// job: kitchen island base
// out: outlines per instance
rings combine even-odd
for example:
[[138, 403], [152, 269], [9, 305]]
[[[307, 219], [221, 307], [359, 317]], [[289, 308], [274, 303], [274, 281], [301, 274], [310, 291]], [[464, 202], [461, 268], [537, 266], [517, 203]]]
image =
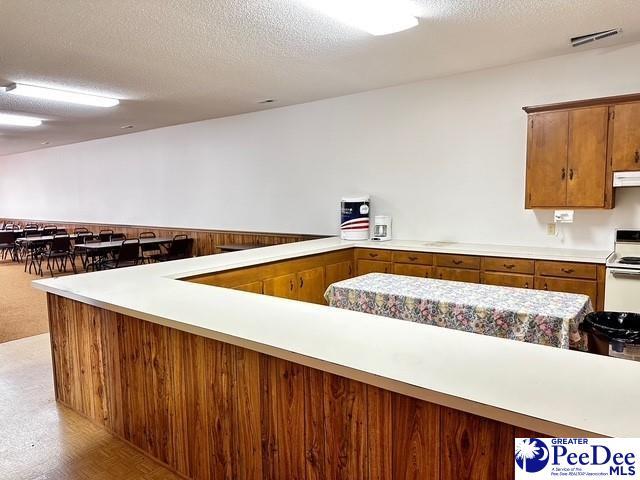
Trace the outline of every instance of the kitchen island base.
[[48, 304], [56, 397], [59, 402], [80, 413], [189, 479], [396, 479], [413, 478], [441, 480], [484, 479], [488, 480], [511, 479], [514, 474], [514, 437], [544, 436], [501, 422], [442, 406], [262, 353], [96, 307], [48, 293]]

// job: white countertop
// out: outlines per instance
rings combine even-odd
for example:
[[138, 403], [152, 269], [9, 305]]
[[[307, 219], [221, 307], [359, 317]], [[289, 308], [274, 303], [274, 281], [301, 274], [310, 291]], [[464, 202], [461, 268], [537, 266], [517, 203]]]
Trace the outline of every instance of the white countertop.
[[355, 242], [358, 247], [391, 249], [392, 250], [411, 250], [425, 252], [458, 254], [482, 256], [522, 258], [545, 260], [552, 260], [572, 262], [598, 263], [605, 264], [610, 251], [585, 250], [567, 249], [547, 247], [512, 246], [506, 245], [471, 244], [452, 242], [430, 241], [414, 241], [392, 240], [383, 242], [370, 241], [360, 242]]
[[[415, 250], [421, 242], [349, 242], [329, 238], [164, 263], [33, 281], [36, 287], [48, 292], [286, 359], [426, 400], [553, 435], [576, 435], [574, 429], [610, 436], [640, 437], [640, 363], [502, 339], [278, 298], [176, 280], [183, 277], [359, 246]], [[461, 245], [451, 246], [424, 246], [424, 251], [505, 255], [541, 258], [539, 249]], [[545, 249], [550, 260], [604, 262], [607, 252], [574, 252]]]

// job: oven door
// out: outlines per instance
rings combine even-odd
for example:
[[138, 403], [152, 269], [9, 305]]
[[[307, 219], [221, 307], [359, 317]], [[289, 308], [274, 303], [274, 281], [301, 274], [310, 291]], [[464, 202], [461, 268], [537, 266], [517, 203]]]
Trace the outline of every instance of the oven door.
[[607, 273], [605, 285], [605, 310], [610, 311], [640, 313], [640, 269], [614, 268], [607, 268]]

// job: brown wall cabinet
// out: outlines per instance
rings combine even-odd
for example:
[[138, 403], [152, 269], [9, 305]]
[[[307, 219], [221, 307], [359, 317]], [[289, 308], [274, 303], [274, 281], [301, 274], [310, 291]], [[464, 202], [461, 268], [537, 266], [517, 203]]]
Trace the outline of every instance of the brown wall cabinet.
[[612, 123], [612, 162], [614, 171], [635, 171], [640, 170], [640, 101], [631, 103], [616, 105], [613, 110]]
[[556, 111], [529, 115], [526, 193], [526, 208], [612, 208], [612, 179], [610, 171], [607, 167], [607, 148], [609, 107], [594, 107], [563, 111]]
[[613, 171], [640, 170], [640, 93], [626, 95], [598, 98], [544, 105], [522, 107], [528, 115], [527, 158], [525, 208], [602, 208], [609, 209], [614, 207]]

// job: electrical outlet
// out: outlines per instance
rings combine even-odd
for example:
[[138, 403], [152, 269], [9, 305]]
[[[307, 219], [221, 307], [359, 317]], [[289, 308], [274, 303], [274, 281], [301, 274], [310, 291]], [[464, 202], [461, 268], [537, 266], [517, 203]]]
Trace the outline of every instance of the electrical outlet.
[[556, 224], [554, 223], [551, 223], [547, 224], [547, 234], [551, 236], [555, 236], [556, 234]]

